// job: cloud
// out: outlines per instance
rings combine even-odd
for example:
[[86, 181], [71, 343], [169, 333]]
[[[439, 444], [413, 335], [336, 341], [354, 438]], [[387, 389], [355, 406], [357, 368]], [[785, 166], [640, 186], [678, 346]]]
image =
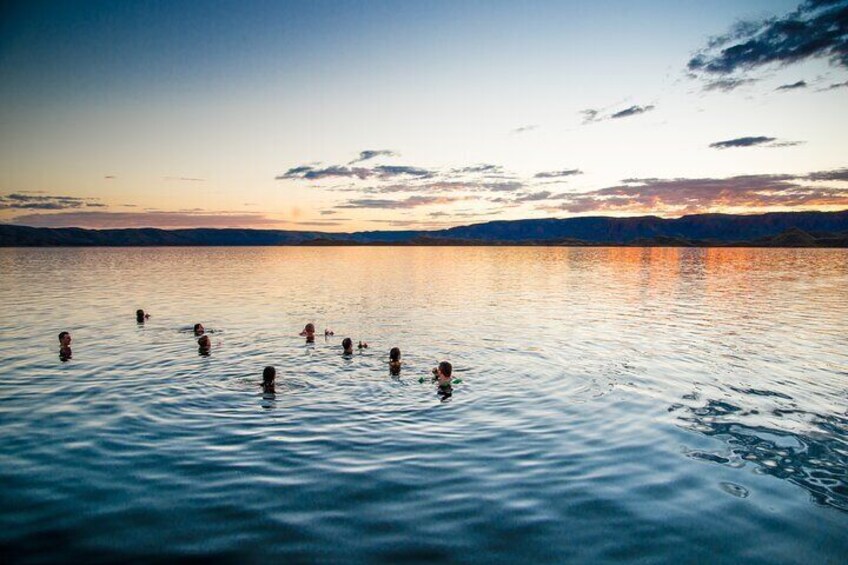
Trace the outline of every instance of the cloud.
[[163, 180], [170, 181], [193, 182], [204, 182], [207, 180], [203, 178], [191, 177], [179, 177], [167, 176], [162, 178]]
[[820, 91], [826, 91], [844, 88], [848, 87], [848, 81], [847, 81], [840, 83], [836, 83], [829, 85], [829, 86], [819, 90]]
[[104, 179], [108, 180], [112, 180], [116, 179], [116, 176], [114, 175], [106, 175], [105, 174]]
[[206, 212], [202, 213], [158, 211], [142, 212], [75, 211], [48, 214], [40, 213], [20, 215], [12, 219], [12, 223], [36, 227], [73, 227], [96, 228], [138, 228], [142, 227], [177, 228], [206, 227], [211, 228], [238, 227], [279, 227], [280, 222], [260, 214], [217, 212]]
[[47, 195], [33, 195], [33, 193], [18, 192], [5, 195], [0, 195], [0, 210], [18, 209], [23, 210], [57, 210], [76, 209], [86, 207], [102, 207], [106, 205], [98, 203], [96, 198], [75, 197]]
[[520, 195], [513, 201], [517, 202], [528, 202], [545, 200], [549, 199], [553, 194], [549, 191], [540, 191], [532, 193], [528, 193]]
[[398, 153], [391, 150], [364, 150], [360, 152], [360, 153], [358, 158], [353, 160], [348, 163], [350, 165], [361, 162], [373, 159], [381, 156], [390, 157], [398, 156]]
[[425, 206], [445, 204], [467, 199], [463, 197], [435, 196], [415, 195], [402, 200], [376, 199], [354, 199], [344, 204], [336, 206], [336, 208], [343, 209], [410, 209]]
[[787, 147], [799, 145], [805, 143], [800, 141], [778, 141], [776, 138], [764, 136], [748, 136], [710, 143], [709, 147], [719, 149], [747, 147], [752, 147], [756, 146], [777, 148], [775, 147]]
[[474, 174], [497, 173], [503, 172], [501, 166], [490, 164], [479, 164], [476, 165], [452, 169], [450, 173], [459, 174]]
[[283, 174], [276, 176], [276, 180], [300, 179], [307, 180], [318, 180], [328, 178], [356, 178], [362, 180], [377, 177], [384, 179], [399, 176], [407, 176], [425, 178], [432, 176], [433, 172], [423, 168], [407, 166], [389, 166], [385, 165], [372, 168], [360, 167], [351, 167], [339, 165], [333, 165], [323, 168], [316, 168], [310, 165], [303, 165], [289, 169]]
[[706, 91], [714, 91], [716, 90], [724, 92], [729, 92], [747, 84], [752, 84], [758, 81], [754, 79], [730, 78], [724, 78], [720, 79], [712, 80], [706, 83], [703, 88]]
[[764, 174], [717, 178], [636, 179], [631, 179], [630, 183], [577, 194], [564, 194], [557, 198], [563, 201], [555, 206], [547, 204], [539, 208], [549, 211], [576, 213], [599, 212], [672, 214], [686, 214], [722, 211], [735, 208], [742, 209], [783, 209], [821, 207], [848, 207], [848, 189], [831, 186], [807, 186], [807, 180], [848, 180], [848, 168], [831, 171], [816, 172], [805, 175], [774, 175]]
[[656, 107], [652, 105], [640, 106], [634, 105], [618, 112], [613, 113], [610, 117], [612, 119], [618, 119], [631, 116], [638, 115], [652, 110]]
[[533, 178], [540, 178], [544, 179], [551, 178], [558, 178], [571, 176], [583, 174], [581, 170], [577, 169], [563, 169], [565, 170], [542, 172], [536, 173]]
[[690, 72], [706, 75], [727, 75], [737, 72], [746, 72], [771, 63], [786, 65], [812, 58], [828, 58], [833, 65], [848, 68], [848, 0], [807, 0], [799, 5], [795, 10], [781, 17], [739, 23], [726, 34], [710, 39], [705, 47], [692, 57], [687, 65]]
[[604, 110], [598, 109], [586, 109], [579, 112], [583, 118], [583, 125], [587, 124], [612, 119], [619, 119], [637, 115], [648, 112], [655, 109], [654, 105], [634, 105], [609, 114], [604, 113]]
[[528, 124], [530, 125], [525, 125], [514, 129], [509, 132], [512, 134], [519, 134], [529, 132], [538, 129], [540, 125], [532, 124]]
[[319, 212], [319, 214], [324, 216], [329, 215], [334, 215], [340, 213], [336, 210], [323, 210]]
[[525, 186], [523, 182], [512, 180], [429, 180], [425, 182], [397, 182], [392, 184], [357, 187], [351, 187], [336, 189], [342, 192], [358, 192], [366, 194], [387, 194], [415, 192], [432, 193], [455, 192], [510, 192], [520, 190]]
[[780, 91], [793, 90], [801, 88], [805, 88], [808, 86], [805, 80], [800, 80], [796, 82], [789, 84], [785, 84], [780, 86], [775, 89], [776, 91]]

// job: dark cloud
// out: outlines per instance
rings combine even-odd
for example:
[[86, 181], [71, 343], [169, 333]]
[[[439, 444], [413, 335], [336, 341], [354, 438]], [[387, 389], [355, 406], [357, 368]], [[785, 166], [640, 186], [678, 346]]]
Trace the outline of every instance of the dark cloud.
[[640, 183], [635, 182], [577, 194], [565, 194], [558, 197], [563, 202], [554, 206], [544, 205], [539, 208], [551, 211], [566, 211], [570, 213], [612, 212], [675, 214], [686, 214], [725, 210], [729, 208], [803, 208], [827, 206], [836, 207], [848, 207], [848, 188], [808, 186], [806, 180], [842, 180], [848, 177], [848, 168], [800, 175], [748, 175], [725, 178], [673, 179], [646, 179]]
[[433, 196], [415, 195], [401, 200], [379, 199], [354, 199], [344, 204], [338, 206], [335, 208], [344, 209], [410, 209], [423, 206], [446, 204], [467, 199], [463, 197]]
[[724, 78], [708, 81], [704, 86], [704, 91], [716, 91], [729, 92], [744, 85], [758, 82], [754, 79], [730, 78]]
[[144, 227], [177, 228], [206, 227], [212, 228], [235, 227], [279, 227], [279, 222], [259, 214], [216, 212], [195, 213], [154, 211], [146, 212], [77, 211], [47, 214], [37, 213], [21, 215], [14, 218], [11, 223], [36, 227], [73, 227], [96, 228], [135, 228]]
[[422, 178], [427, 178], [433, 175], [432, 171], [416, 167], [406, 166], [379, 166], [372, 168], [333, 165], [322, 168], [316, 168], [310, 165], [304, 165], [289, 169], [286, 173], [276, 176], [276, 180], [300, 179], [307, 180], [318, 180], [328, 178], [356, 178], [362, 180], [375, 177], [384, 179], [399, 176], [408, 176]]
[[827, 57], [835, 65], [848, 68], [848, 0], [806, 0], [796, 9], [785, 16], [738, 24], [725, 35], [712, 38], [704, 49], [691, 58], [687, 65], [690, 72], [708, 75], [727, 75], [736, 72], [745, 72], [771, 63], [788, 64], [799, 62], [810, 58]]
[[844, 168], [835, 170], [815, 172], [808, 174], [803, 178], [813, 181], [839, 181], [848, 182], [848, 168]]
[[549, 199], [553, 194], [549, 191], [540, 191], [532, 193], [527, 193], [519, 195], [515, 198], [515, 202], [525, 202], [540, 201]]
[[828, 91], [826, 90], [833, 90], [848, 87], [848, 81], [844, 81], [846, 82], [832, 84], [825, 88], [820, 90]]
[[474, 174], [497, 173], [503, 172], [501, 166], [489, 164], [479, 164], [477, 165], [469, 166], [461, 168], [453, 169], [452, 168], [451, 173], [460, 174]]
[[709, 147], [719, 149], [747, 147], [753, 147], [755, 146], [777, 148], [775, 147], [787, 147], [799, 145], [805, 143], [800, 141], [778, 141], [776, 138], [764, 136], [748, 136], [711, 143]]
[[535, 124], [531, 124], [523, 126], [514, 129], [509, 132], [515, 134], [525, 133], [531, 131], [535, 130], [539, 128], [539, 126]]
[[542, 178], [542, 179], [566, 177], [583, 174], [581, 170], [577, 169], [563, 169], [565, 170], [542, 172], [536, 173], [533, 178]]
[[634, 105], [607, 115], [604, 110], [598, 109], [586, 109], [579, 112], [583, 117], [583, 125], [587, 124], [612, 119], [618, 119], [638, 115], [655, 109], [654, 105]]
[[327, 215], [334, 215], [339, 213], [338, 211], [334, 210], [322, 210], [321, 212], [320, 210], [320, 215], [326, 216]]
[[116, 176], [112, 175], [106, 175], [105, 174], [104, 179], [108, 180], [112, 180], [116, 179]]
[[344, 192], [358, 192], [366, 194], [384, 194], [407, 193], [413, 192], [418, 193], [470, 192], [510, 192], [519, 190], [524, 187], [524, 183], [512, 180], [508, 181], [502, 180], [493, 181], [487, 180], [434, 180], [424, 182], [398, 183], [361, 187], [343, 188], [338, 190]]
[[800, 80], [796, 82], [789, 84], [785, 84], [778, 87], [775, 90], [779, 91], [792, 90], [803, 88], [805, 88], [808, 86], [805, 80]]
[[365, 161], [379, 157], [383, 156], [387, 157], [391, 157], [398, 156], [398, 154], [391, 150], [364, 150], [360, 152], [360, 153], [358, 158], [353, 160], [348, 163], [349, 165]]
[[106, 205], [98, 203], [96, 198], [86, 198], [63, 196], [44, 195], [33, 193], [18, 192], [5, 195], [0, 195], [0, 210], [14, 209], [27, 210], [61, 210], [82, 208], [87, 206], [92, 207], [101, 207]]
[[656, 107], [652, 105], [640, 106], [634, 105], [622, 110], [614, 113], [609, 117], [612, 119], [618, 119], [631, 116], [638, 115], [652, 110]]

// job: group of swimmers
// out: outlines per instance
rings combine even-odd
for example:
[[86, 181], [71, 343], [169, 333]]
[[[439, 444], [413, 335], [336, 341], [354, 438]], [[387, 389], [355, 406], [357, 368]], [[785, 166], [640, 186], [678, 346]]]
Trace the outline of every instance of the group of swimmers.
[[[452, 379], [452, 364], [447, 361], [442, 361], [432, 371], [432, 381], [438, 383], [440, 397], [444, 400], [452, 395], [452, 383], [459, 381]], [[195, 323], [192, 329], [198, 344], [200, 355], [209, 355], [211, 350], [211, 340], [204, 326], [200, 323]], [[263, 378], [261, 386], [265, 394], [275, 394], [276, 369], [272, 366], [266, 366], [263, 372]], [[391, 376], [399, 376], [403, 363], [401, 359], [401, 350], [397, 347], [393, 347], [389, 352], [388, 368]], [[69, 332], [63, 330], [59, 335], [60, 349], [59, 356], [62, 361], [67, 361], [72, 358], [71, 343], [71, 336]], [[315, 325], [308, 322], [299, 335], [306, 338], [306, 344], [315, 342]], [[343, 351], [342, 355], [346, 357], [353, 355], [353, 342], [350, 337], [345, 337], [341, 344]], [[151, 316], [140, 309], [136, 311], [136, 322], [143, 325]], [[325, 339], [334, 336], [334, 332], [330, 329], [324, 329]], [[359, 341], [358, 350], [368, 349], [367, 342]]]

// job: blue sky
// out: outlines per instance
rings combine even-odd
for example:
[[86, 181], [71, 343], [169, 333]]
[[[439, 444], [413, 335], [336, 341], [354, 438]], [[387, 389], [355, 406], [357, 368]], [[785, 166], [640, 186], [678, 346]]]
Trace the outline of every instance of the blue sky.
[[[44, 226], [235, 226], [338, 231], [457, 225], [489, 220], [595, 214], [672, 216], [706, 211], [753, 212], [847, 208], [848, 61], [839, 58], [846, 41], [845, 23], [836, 24], [848, 1], [769, 1], [427, 2], [26, 2], [4, 6], [0, 33], [0, 221]], [[798, 42], [836, 26], [818, 49], [797, 57], [796, 37], [777, 33], [786, 22], [802, 22]]]

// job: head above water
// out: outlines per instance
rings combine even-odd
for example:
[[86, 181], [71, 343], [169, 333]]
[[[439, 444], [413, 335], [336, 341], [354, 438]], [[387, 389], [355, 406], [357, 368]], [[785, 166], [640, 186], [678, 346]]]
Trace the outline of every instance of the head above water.
[[347, 337], [345, 338], [344, 338], [342, 342], [342, 346], [345, 352], [352, 352], [353, 347], [351, 338]]
[[136, 316], [138, 320], [143, 320], [145, 315], [144, 310], [142, 309], [138, 309], [136, 312]]
[[446, 377], [451, 377], [452, 373], [452, 364], [447, 361], [443, 361], [438, 364], [438, 369], [441, 374]]
[[315, 327], [313, 323], [307, 323], [304, 329], [304, 333], [311, 334], [315, 333]]
[[270, 384], [274, 382], [276, 375], [276, 371], [275, 367], [271, 366], [266, 366], [263, 371], [263, 384]]
[[196, 323], [193, 328], [195, 335], [200, 335], [204, 333], [205, 331], [204, 326], [200, 323]]
[[401, 357], [401, 352], [399, 348], [398, 347], [394, 347], [390, 350], [389, 355], [390, 362], [391, 361], [399, 361]]
[[208, 335], [202, 335], [198, 340], [198, 344], [201, 349], [207, 349], [211, 348], [211, 340]]
[[63, 331], [58, 334], [58, 338], [61, 346], [66, 346], [70, 345], [71, 341], [71, 337], [70, 333], [66, 331]]

